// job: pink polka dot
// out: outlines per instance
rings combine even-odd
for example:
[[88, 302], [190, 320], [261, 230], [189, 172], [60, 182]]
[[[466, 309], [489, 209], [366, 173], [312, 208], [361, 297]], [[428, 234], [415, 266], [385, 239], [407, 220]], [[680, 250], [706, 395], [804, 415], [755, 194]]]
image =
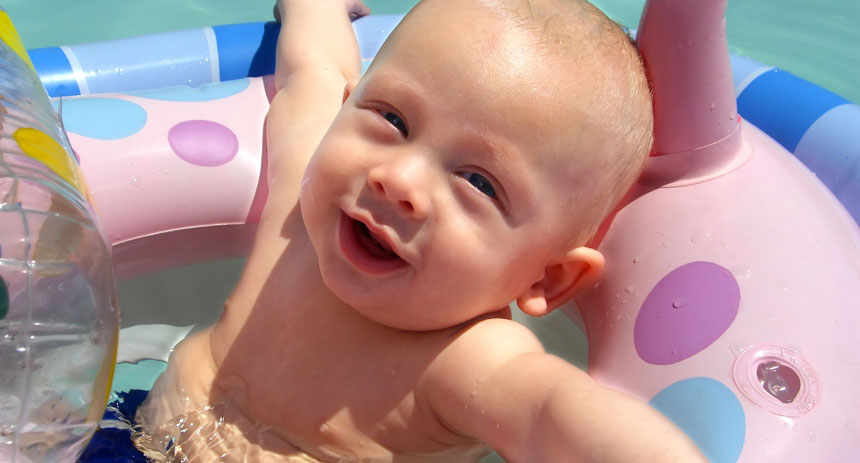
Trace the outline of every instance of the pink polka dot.
[[634, 343], [639, 356], [648, 363], [660, 365], [672, 364], [690, 357], [706, 348], [719, 338], [735, 319], [740, 301], [740, 290], [731, 272], [715, 263], [698, 261], [686, 264], [665, 275], [654, 287], [644, 301], [637, 317], [634, 328]]
[[238, 138], [229, 128], [216, 122], [205, 120], [188, 120], [175, 125], [168, 131], [168, 142], [175, 153], [182, 159], [192, 164], [209, 167], [222, 165], [233, 159], [238, 151]]

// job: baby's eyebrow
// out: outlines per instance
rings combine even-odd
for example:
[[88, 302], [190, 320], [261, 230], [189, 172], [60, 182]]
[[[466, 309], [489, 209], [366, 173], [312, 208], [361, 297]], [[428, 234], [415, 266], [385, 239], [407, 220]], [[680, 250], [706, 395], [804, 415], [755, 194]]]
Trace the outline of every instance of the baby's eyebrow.
[[536, 204], [534, 200], [533, 191], [529, 186], [534, 179], [531, 171], [525, 161], [526, 153], [522, 152], [520, 148], [501, 137], [496, 137], [474, 129], [468, 131], [467, 142], [467, 148], [475, 154], [485, 163], [485, 167], [502, 183], [501, 187], [510, 207], [514, 209], [532, 209]]
[[477, 154], [484, 160], [499, 168], [516, 168], [517, 150], [506, 141], [500, 137], [489, 135], [479, 127], [471, 128], [464, 128], [466, 143], [469, 150]]
[[395, 100], [399, 100], [398, 109], [403, 106], [410, 108], [410, 120], [423, 118], [426, 104], [423, 100], [421, 92], [417, 91], [408, 73], [393, 67], [389, 67], [379, 71], [366, 83], [365, 90], [372, 99]]

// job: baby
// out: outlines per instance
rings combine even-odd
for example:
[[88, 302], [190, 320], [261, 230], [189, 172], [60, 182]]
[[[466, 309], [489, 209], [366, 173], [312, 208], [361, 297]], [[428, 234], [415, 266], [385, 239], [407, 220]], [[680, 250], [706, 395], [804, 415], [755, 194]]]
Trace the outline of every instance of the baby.
[[493, 449], [509, 462], [703, 462], [697, 448], [667, 420], [644, 403], [598, 385], [582, 371], [545, 352], [531, 332], [511, 320], [510, 302], [531, 316], [545, 315], [594, 282], [604, 263], [600, 252], [585, 246], [599, 224], [635, 180], [651, 148], [651, 99], [639, 59], [626, 35], [594, 7], [580, 0], [423, 0], [403, 19], [360, 81], [359, 55], [349, 18], [368, 14], [360, 0], [279, 0], [281, 24], [273, 98], [266, 129], [269, 196], [245, 270], [217, 325], [180, 343], [138, 415], [148, 436], [139, 441], [175, 461], [384, 462], [476, 462]]

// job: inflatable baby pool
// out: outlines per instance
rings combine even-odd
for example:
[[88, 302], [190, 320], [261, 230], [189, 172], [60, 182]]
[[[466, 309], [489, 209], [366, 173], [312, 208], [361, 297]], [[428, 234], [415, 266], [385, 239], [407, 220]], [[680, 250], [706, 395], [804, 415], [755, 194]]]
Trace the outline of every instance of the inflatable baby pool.
[[[860, 107], [778, 69], [727, 54], [724, 25], [725, 1], [650, 0], [641, 20], [638, 42], [648, 68], [655, 99], [655, 150], [641, 179], [595, 241], [609, 262], [603, 278], [564, 310], [588, 334], [588, 371], [603, 383], [638, 396], [674, 420], [714, 462], [859, 461], [860, 399], [851, 386], [860, 383], [860, 312], [854, 307], [860, 298], [860, 174]], [[54, 100], [90, 188], [109, 242], [117, 276], [123, 279], [185, 264], [242, 256], [247, 250], [265, 195], [265, 157], [262, 128], [270, 93], [264, 74], [270, 73], [275, 30], [271, 25], [255, 24], [186, 32], [31, 52], [45, 86], [63, 98]], [[120, 359], [133, 362], [162, 356], [188, 329], [167, 326], [126, 331], [120, 338]], [[400, 17], [368, 17], [354, 23], [367, 63]], [[143, 56], [133, 50], [174, 50], [182, 56]], [[183, 48], [158, 46], [152, 40], [183, 44]], [[135, 55], [134, 67], [121, 61]]]

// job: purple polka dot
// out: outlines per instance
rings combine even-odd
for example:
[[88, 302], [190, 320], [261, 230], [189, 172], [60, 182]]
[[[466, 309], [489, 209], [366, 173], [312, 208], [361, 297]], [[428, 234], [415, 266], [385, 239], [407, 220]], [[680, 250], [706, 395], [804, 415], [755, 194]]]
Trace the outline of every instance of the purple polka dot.
[[168, 131], [168, 141], [174, 152], [182, 159], [192, 164], [210, 167], [224, 164], [233, 159], [238, 151], [238, 138], [229, 128], [216, 122], [205, 120], [188, 120], [175, 125]]
[[683, 360], [705, 349], [722, 335], [736, 317], [740, 299], [740, 290], [732, 274], [725, 268], [713, 263], [700, 261], [686, 264], [667, 274], [653, 288], [643, 303], [636, 320], [634, 330], [634, 343], [639, 356], [648, 363], [660, 365], [672, 364]]

